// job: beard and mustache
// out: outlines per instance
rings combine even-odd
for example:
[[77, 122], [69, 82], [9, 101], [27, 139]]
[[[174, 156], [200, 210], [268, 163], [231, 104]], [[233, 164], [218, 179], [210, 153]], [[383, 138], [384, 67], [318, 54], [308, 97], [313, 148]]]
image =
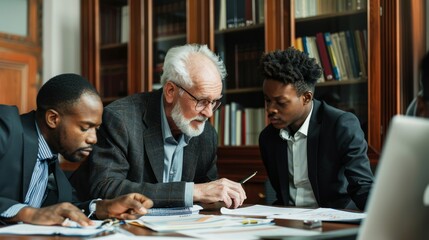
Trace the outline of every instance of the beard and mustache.
[[[179, 103], [177, 102], [173, 108], [172, 111], [172, 118], [176, 125], [181, 131], [184, 134], [190, 137], [195, 137], [199, 135], [203, 132], [205, 125], [205, 124], [208, 119], [208, 118], [201, 116], [197, 116], [193, 118], [189, 119], [185, 118], [183, 114], [182, 109]], [[191, 124], [192, 121], [198, 121], [202, 123], [197, 125], [195, 129]]]

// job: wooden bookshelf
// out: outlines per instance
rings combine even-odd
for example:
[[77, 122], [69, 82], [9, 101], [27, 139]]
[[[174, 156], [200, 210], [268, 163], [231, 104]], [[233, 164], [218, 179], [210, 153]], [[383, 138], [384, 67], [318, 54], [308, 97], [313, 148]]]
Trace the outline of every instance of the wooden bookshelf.
[[[295, 0], [269, 0], [235, 1], [240, 4], [253, 3], [258, 6], [258, 18], [251, 23], [238, 24], [229, 28], [226, 22], [223, 28], [219, 28], [220, 5], [221, 1], [225, 3], [234, 2], [227, 0], [211, 0], [207, 1], [193, 0], [180, 1], [174, 6], [173, 1], [135, 0], [82, 0], [82, 73], [100, 90], [102, 73], [109, 58], [121, 59], [123, 66], [127, 68], [127, 95], [138, 92], [151, 91], [158, 81], [164, 52], [172, 45], [187, 43], [200, 43], [207, 44], [225, 60], [229, 76], [226, 80], [224, 95], [224, 105], [234, 102], [249, 108], [264, 108], [264, 103], [261, 89], [256, 75], [257, 57], [264, 52], [286, 48], [292, 45], [297, 37], [307, 35], [313, 36], [317, 32], [336, 32], [348, 29], [365, 29], [367, 33], [367, 48], [366, 55], [367, 73], [365, 77], [355, 78], [344, 81], [331, 81], [317, 84], [316, 95], [331, 91], [341, 93], [340, 98], [357, 89], [364, 91], [355, 107], [366, 121], [365, 126], [369, 148], [368, 152], [373, 165], [377, 164], [386, 128], [386, 121], [398, 112], [383, 109], [392, 109], [390, 103], [397, 102], [399, 97], [395, 91], [386, 91], [385, 95], [380, 94], [383, 88], [390, 80], [381, 75], [382, 69], [397, 69], [399, 61], [393, 62], [389, 60], [387, 54], [382, 58], [380, 42], [398, 38], [394, 31], [390, 32], [386, 30], [384, 35], [380, 34], [382, 27], [380, 15], [381, 0], [367, 1], [364, 9], [347, 10], [339, 12], [332, 12], [295, 19]], [[252, 164], [252, 168], [263, 169], [257, 146], [224, 146], [220, 143], [218, 154], [218, 165], [220, 176], [238, 180], [253, 170], [248, 168], [246, 164]], [[103, 3], [118, 6], [129, 5], [129, 39], [127, 43], [100, 44], [100, 7]], [[263, 170], [247, 190], [252, 197], [249, 203], [264, 201], [254, 196], [261, 196], [266, 177]], [[168, 19], [180, 22], [178, 29], [158, 32], [161, 20], [165, 28], [169, 29]], [[247, 48], [256, 53], [247, 56], [237, 55], [237, 48], [244, 53]], [[394, 8], [384, 9], [384, 14], [395, 14]], [[103, 99], [106, 103], [121, 96], [110, 96]], [[347, 107], [347, 101], [345, 97], [340, 103]], [[253, 74], [243, 76], [248, 68]], [[396, 4], [384, 0], [383, 4]], [[242, 59], [253, 59], [247, 63]], [[246, 67], [239, 68], [244, 62]], [[395, 26], [393, 20], [389, 26]]]

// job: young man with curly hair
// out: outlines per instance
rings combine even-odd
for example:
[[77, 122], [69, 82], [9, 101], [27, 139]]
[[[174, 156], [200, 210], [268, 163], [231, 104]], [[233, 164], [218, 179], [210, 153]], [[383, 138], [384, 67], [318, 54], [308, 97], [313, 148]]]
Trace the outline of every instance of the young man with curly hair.
[[337, 109], [323, 102], [314, 99], [315, 86], [317, 79], [322, 75], [322, 69], [313, 58], [309, 58], [306, 54], [291, 47], [286, 50], [269, 52], [261, 57], [260, 68], [263, 78], [263, 91], [269, 124], [261, 133], [259, 137], [260, 152], [271, 183], [276, 193], [277, 199], [273, 204], [303, 207], [322, 207], [342, 209], [357, 208], [364, 210], [373, 180], [373, 176], [367, 155], [367, 144], [358, 119], [354, 114]]

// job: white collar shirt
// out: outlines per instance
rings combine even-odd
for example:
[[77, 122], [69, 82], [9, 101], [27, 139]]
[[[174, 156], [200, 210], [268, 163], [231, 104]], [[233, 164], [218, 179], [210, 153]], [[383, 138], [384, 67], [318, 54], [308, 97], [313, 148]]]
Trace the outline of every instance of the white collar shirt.
[[294, 135], [290, 135], [289, 129], [280, 129], [280, 137], [287, 141], [288, 153], [288, 167], [289, 189], [289, 204], [299, 207], [318, 207], [312, 187], [308, 177], [307, 150], [307, 140], [309, 123], [313, 110], [313, 106], [306, 119], [300, 128]]

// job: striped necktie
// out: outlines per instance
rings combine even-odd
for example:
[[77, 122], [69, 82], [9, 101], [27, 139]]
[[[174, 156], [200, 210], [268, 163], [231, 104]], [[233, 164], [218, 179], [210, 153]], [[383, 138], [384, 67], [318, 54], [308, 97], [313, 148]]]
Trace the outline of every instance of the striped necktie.
[[55, 199], [55, 203], [67, 202], [71, 202], [73, 199], [73, 190], [67, 178], [64, 173], [61, 169], [59, 165], [58, 157], [54, 156], [53, 158], [49, 160], [49, 174], [53, 173], [55, 183], [53, 181], [52, 184], [55, 184], [55, 190], [56, 188], [57, 194], [57, 198]]

